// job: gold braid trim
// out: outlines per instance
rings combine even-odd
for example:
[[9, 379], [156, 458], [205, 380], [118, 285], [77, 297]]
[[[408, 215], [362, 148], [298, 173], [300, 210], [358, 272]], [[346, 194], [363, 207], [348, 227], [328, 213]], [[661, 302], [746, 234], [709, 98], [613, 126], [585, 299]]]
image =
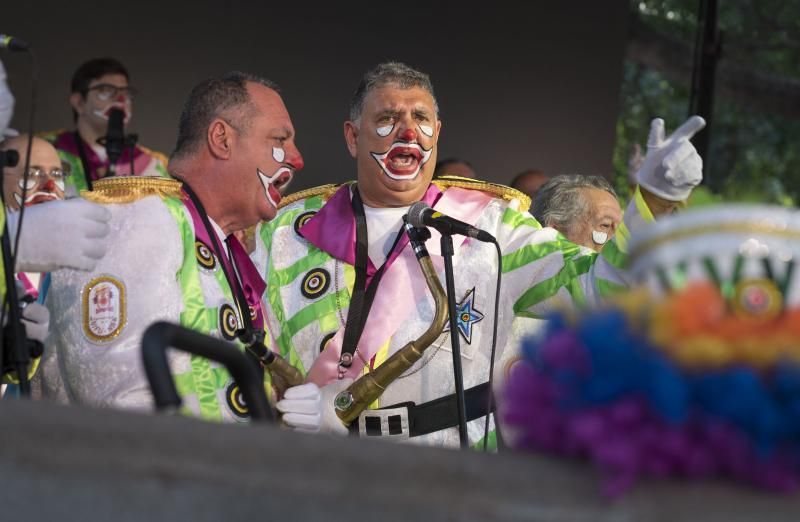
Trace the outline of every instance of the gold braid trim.
[[173, 197], [181, 198], [182, 194], [181, 189], [182, 183], [176, 180], [153, 176], [127, 176], [123, 177], [116, 177], [104, 178], [93, 182], [93, 191], [81, 190], [81, 196], [89, 201], [106, 204], [111, 203], [117, 204], [122, 203], [129, 203], [143, 198], [147, 196], [156, 195], [162, 198]]
[[158, 151], [145, 147], [141, 145], [136, 146], [148, 155], [158, 160], [162, 163], [166, 169], [168, 165], [168, 157], [164, 154]]
[[339, 184], [327, 184], [321, 186], [303, 190], [290, 194], [282, 198], [278, 205], [279, 210], [299, 200], [322, 195], [323, 199], [326, 200], [332, 196], [341, 185]]
[[528, 211], [531, 205], [531, 201], [530, 197], [520, 191], [513, 188], [502, 185], [474, 179], [448, 175], [442, 176], [432, 181], [441, 191], [451, 187], [463, 188], [467, 189], [478, 190], [489, 193], [508, 201], [515, 199], [519, 200], [520, 204], [519, 210], [522, 212]]

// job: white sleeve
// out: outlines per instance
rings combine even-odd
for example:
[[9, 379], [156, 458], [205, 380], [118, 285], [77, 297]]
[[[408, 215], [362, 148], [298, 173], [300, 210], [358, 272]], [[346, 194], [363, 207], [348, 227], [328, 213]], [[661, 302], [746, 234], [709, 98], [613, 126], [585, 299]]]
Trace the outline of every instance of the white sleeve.
[[0, 62], [0, 141], [2, 141], [4, 135], [10, 124], [13, 114], [15, 100], [6, 80], [6, 72], [1, 60]]
[[81, 404], [150, 410], [152, 398], [142, 365], [141, 338], [145, 329], [158, 319], [179, 323], [182, 306], [182, 292], [177, 278], [183, 259], [182, 238], [175, 220], [166, 205], [155, 195], [129, 204], [107, 205], [111, 213], [111, 237], [107, 254], [92, 273], [65, 269], [53, 272], [47, 303], [51, 313], [51, 334], [46, 344], [47, 358], [53, 361], [44, 365], [42, 374], [43, 396]]

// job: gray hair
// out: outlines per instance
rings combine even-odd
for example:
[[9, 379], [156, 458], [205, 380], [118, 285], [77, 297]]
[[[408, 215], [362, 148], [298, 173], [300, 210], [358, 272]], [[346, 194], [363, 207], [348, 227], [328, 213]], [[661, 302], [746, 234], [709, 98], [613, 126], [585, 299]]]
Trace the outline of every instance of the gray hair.
[[350, 108], [350, 120], [357, 123], [361, 115], [366, 97], [370, 91], [389, 85], [395, 85], [402, 89], [409, 89], [415, 87], [421, 88], [429, 93], [433, 99], [434, 109], [438, 118], [439, 110], [432, 84], [428, 75], [399, 62], [386, 62], [378, 65], [364, 75], [352, 98]]
[[584, 217], [588, 209], [588, 203], [582, 193], [583, 189], [591, 188], [603, 190], [616, 197], [616, 193], [611, 185], [605, 178], [598, 176], [566, 175], [560, 175], [552, 178], [540, 188], [535, 198], [531, 212], [540, 224], [554, 228], [564, 233], [570, 231], [578, 218]]
[[244, 132], [248, 129], [253, 116], [259, 114], [247, 90], [247, 83], [256, 83], [277, 91], [278, 87], [274, 82], [258, 76], [233, 70], [220, 77], [207, 79], [193, 88], [185, 102], [179, 121], [177, 143], [170, 159], [182, 157], [197, 151], [200, 144], [204, 142], [208, 127], [215, 118], [224, 118], [228, 123], [239, 131]]

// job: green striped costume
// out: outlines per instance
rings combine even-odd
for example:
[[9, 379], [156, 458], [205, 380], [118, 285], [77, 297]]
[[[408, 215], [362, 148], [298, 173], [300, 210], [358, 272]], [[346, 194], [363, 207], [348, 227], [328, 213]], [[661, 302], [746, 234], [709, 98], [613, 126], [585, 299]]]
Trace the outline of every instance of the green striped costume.
[[[201, 264], [197, 255], [195, 232], [190, 214], [179, 197], [148, 196], [129, 203], [106, 205], [112, 213], [112, 239], [106, 256], [92, 273], [64, 270], [54, 272], [47, 304], [53, 318], [42, 373], [43, 394], [61, 401], [99, 406], [151, 410], [152, 406], [151, 392], [142, 368], [140, 347], [142, 332], [153, 322], [161, 320], [177, 323], [202, 333], [222, 337], [220, 315], [224, 308], [233, 306], [232, 293], [217, 259], [212, 259], [214, 267], [208, 268]], [[208, 420], [227, 421], [247, 419], [241, 409], [241, 399], [227, 372], [215, 363], [175, 350], [169, 350], [169, 360], [186, 412]], [[94, 339], [87, 335], [87, 304], [81, 300], [97, 277], [111, 277], [124, 292], [125, 324], [117, 336], [109, 339]]]
[[[605, 259], [567, 241], [553, 229], [543, 228], [528, 212], [518, 210], [519, 200], [508, 201], [486, 193], [488, 203], [474, 225], [496, 236], [502, 249], [503, 278], [500, 299], [495, 383], [501, 383], [507, 370], [516, 358], [519, 338], [556, 306], [573, 306], [595, 303], [603, 294], [623, 286], [617, 269]], [[297, 230], [310, 216], [324, 206], [332, 191], [328, 190], [293, 202], [282, 209], [274, 220], [261, 226], [257, 234], [257, 245], [254, 259], [258, 268], [265, 271], [268, 327], [281, 353], [306, 373], [325, 344], [345, 324], [354, 278], [354, 267], [330, 255], [300, 236]], [[487, 381], [491, 346], [496, 275], [498, 264], [494, 246], [476, 241], [468, 241], [457, 248], [454, 260], [457, 301], [465, 311], [473, 311], [461, 340], [464, 384], [467, 389]], [[382, 407], [408, 401], [419, 404], [453, 393], [453, 384], [449, 332], [444, 332], [418, 363], [387, 388], [378, 405]], [[389, 355], [420, 335], [430, 325], [433, 315], [433, 301], [426, 294], [396, 327], [389, 341], [376, 354], [373, 366], [377, 366]], [[451, 428], [410, 440], [436, 445], [458, 446], [457, 429]], [[470, 439], [474, 444], [483, 437], [483, 419], [468, 424]], [[322, 273], [327, 284], [314, 286], [316, 294], [309, 295], [307, 282]], [[625, 256], [608, 254], [619, 265]]]

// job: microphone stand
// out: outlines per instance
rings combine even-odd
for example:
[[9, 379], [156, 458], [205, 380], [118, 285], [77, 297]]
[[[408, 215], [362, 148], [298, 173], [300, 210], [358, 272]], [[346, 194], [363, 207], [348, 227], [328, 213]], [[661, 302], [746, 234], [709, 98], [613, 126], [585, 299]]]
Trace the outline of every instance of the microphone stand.
[[444, 259], [446, 285], [450, 330], [451, 347], [453, 358], [456, 403], [458, 412], [459, 441], [462, 449], [468, 447], [468, 438], [466, 420], [465, 401], [461, 357], [460, 342], [458, 333], [453, 264], [452, 258], [454, 254], [452, 235], [441, 233], [441, 253]]
[[[2, 305], [6, 307], [0, 315], [8, 314], [8, 321], [7, 326], [3, 327], [2, 346], [0, 350], [0, 364], [2, 364], [2, 373], [6, 373], [6, 369], [15, 371], [18, 377], [20, 397], [29, 397], [31, 391], [28, 376], [28, 369], [30, 357], [26, 344], [26, 335], [21, 320], [21, 313], [14, 275], [15, 271], [9, 237], [8, 222], [4, 220], [0, 247], [2, 251], [3, 272], [6, 290]], [[5, 156], [0, 167], [0, 182], [4, 176]], [[5, 212], [5, 203], [0, 211]], [[22, 232], [18, 229], [17, 234]]]

